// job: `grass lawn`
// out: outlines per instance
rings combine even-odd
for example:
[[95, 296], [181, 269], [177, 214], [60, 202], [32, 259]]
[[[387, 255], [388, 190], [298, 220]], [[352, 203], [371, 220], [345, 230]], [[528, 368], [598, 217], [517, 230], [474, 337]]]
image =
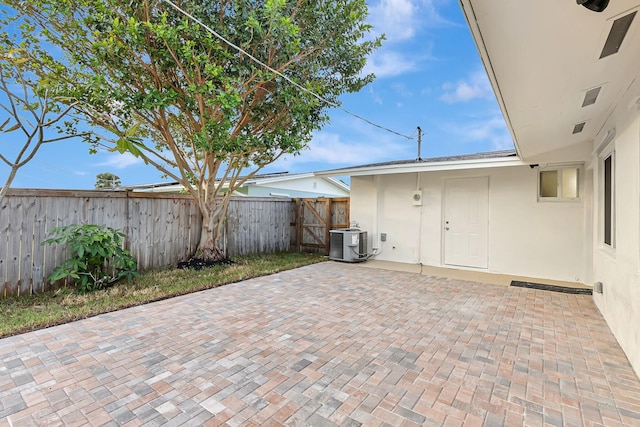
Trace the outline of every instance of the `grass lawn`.
[[0, 338], [73, 321], [112, 311], [202, 290], [208, 289], [254, 277], [258, 277], [323, 261], [325, 257], [315, 254], [293, 253], [277, 253], [245, 256], [233, 258], [235, 264], [214, 267], [197, 271], [168, 268], [146, 271], [141, 276], [130, 282], [123, 280], [106, 289], [90, 293], [82, 293], [73, 288], [65, 288], [36, 295], [0, 299]]

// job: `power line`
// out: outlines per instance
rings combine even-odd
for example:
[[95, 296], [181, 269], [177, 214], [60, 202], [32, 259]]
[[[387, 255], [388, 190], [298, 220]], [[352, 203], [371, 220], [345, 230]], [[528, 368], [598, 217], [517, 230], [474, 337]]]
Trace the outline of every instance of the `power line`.
[[326, 99], [312, 91], [302, 86], [282, 73], [272, 68], [263, 62], [256, 58], [215, 31], [205, 24], [200, 20], [182, 9], [169, 0], [162, 0], [175, 9], [207, 30], [213, 35], [249, 58], [256, 63], [286, 80], [288, 82], [305, 92], [309, 93], [320, 101], [340, 110], [353, 117], [365, 122], [370, 125], [410, 140], [414, 139], [414, 137], [405, 135], [375, 123], [347, 110], [336, 103]]

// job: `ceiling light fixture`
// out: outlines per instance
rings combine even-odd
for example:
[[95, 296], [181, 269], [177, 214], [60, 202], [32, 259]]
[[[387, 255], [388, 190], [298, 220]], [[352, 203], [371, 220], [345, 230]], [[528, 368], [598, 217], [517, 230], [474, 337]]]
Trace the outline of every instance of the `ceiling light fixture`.
[[609, 0], [576, 0], [577, 4], [581, 5], [592, 11], [599, 12], [601, 12], [605, 10], [609, 3]]

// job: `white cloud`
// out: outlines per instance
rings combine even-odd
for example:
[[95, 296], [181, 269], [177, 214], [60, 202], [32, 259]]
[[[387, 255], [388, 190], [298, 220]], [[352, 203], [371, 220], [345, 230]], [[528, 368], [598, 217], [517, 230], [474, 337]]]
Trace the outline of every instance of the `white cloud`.
[[367, 63], [363, 70], [363, 74], [367, 74], [374, 73], [378, 78], [385, 77], [396, 76], [415, 69], [415, 59], [395, 51], [387, 51], [383, 52], [377, 52], [368, 58]]
[[380, 105], [384, 104], [383, 103], [383, 101], [381, 97], [375, 92], [374, 91], [372, 86], [369, 86], [369, 92], [374, 103]]
[[[402, 154], [411, 150], [413, 146], [410, 142], [406, 143], [401, 140], [385, 140], [378, 135], [376, 139], [364, 134], [360, 136], [358, 140], [344, 140], [341, 135], [330, 132], [322, 132], [315, 135], [309, 146], [309, 149], [304, 151], [298, 156], [288, 156], [284, 159], [279, 160], [270, 166], [270, 170], [299, 170], [304, 168], [295, 167], [304, 164], [317, 163], [320, 169], [330, 169], [335, 167], [360, 165], [398, 159], [403, 158]], [[313, 170], [319, 170], [317, 165]], [[393, 159], [389, 159], [392, 152]]]
[[442, 85], [444, 92], [440, 99], [443, 101], [449, 103], [464, 102], [480, 98], [491, 99], [493, 96], [493, 91], [489, 81], [483, 69], [481, 69], [470, 74], [467, 79], [461, 80], [455, 83], [448, 82]]
[[113, 153], [108, 155], [107, 159], [103, 162], [97, 164], [97, 166], [105, 166], [112, 167], [116, 169], [123, 169], [135, 165], [143, 163], [142, 159], [136, 157], [129, 153], [120, 154], [118, 153]]
[[421, 41], [420, 53], [413, 48], [406, 52], [406, 44], [417, 38], [418, 34], [425, 28], [449, 23], [440, 16], [434, 3], [441, 0], [380, 0], [370, 5], [368, 22], [374, 26], [372, 37], [384, 34], [386, 38], [381, 48], [372, 54], [368, 59], [362, 74], [374, 73], [377, 77], [392, 77], [416, 70], [419, 63], [433, 58], [431, 54], [434, 44], [428, 40]]
[[492, 142], [492, 150], [496, 150], [497, 151], [502, 150], [506, 150], [515, 149], [511, 136], [508, 133], [502, 137], [493, 139]]
[[375, 33], [380, 34], [384, 33], [388, 42], [396, 42], [411, 39], [423, 28], [451, 24], [439, 14], [435, 5], [436, 0], [381, 0], [369, 7], [369, 17], [368, 21], [373, 25]]
[[405, 83], [395, 83], [391, 85], [391, 87], [395, 93], [400, 96], [404, 98], [409, 98], [413, 97], [413, 91], [410, 90]]
[[445, 130], [449, 133], [455, 135], [464, 141], [471, 142], [490, 142], [492, 150], [500, 150], [513, 149], [514, 147], [512, 139], [502, 115], [496, 114], [486, 119], [477, 119], [462, 123], [451, 123], [447, 125]]
[[418, 6], [410, 0], [382, 0], [369, 8], [369, 21], [374, 27], [375, 32], [379, 34], [384, 33], [387, 40], [391, 42], [404, 40], [412, 38], [415, 34], [416, 12]]

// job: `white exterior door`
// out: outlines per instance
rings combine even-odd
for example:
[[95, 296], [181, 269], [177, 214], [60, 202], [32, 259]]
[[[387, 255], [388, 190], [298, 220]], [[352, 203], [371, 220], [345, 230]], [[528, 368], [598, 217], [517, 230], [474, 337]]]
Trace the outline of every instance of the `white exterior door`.
[[482, 268], [488, 268], [488, 176], [478, 178], [450, 179], [445, 180], [445, 201], [443, 227], [444, 245], [444, 264], [451, 265]]

